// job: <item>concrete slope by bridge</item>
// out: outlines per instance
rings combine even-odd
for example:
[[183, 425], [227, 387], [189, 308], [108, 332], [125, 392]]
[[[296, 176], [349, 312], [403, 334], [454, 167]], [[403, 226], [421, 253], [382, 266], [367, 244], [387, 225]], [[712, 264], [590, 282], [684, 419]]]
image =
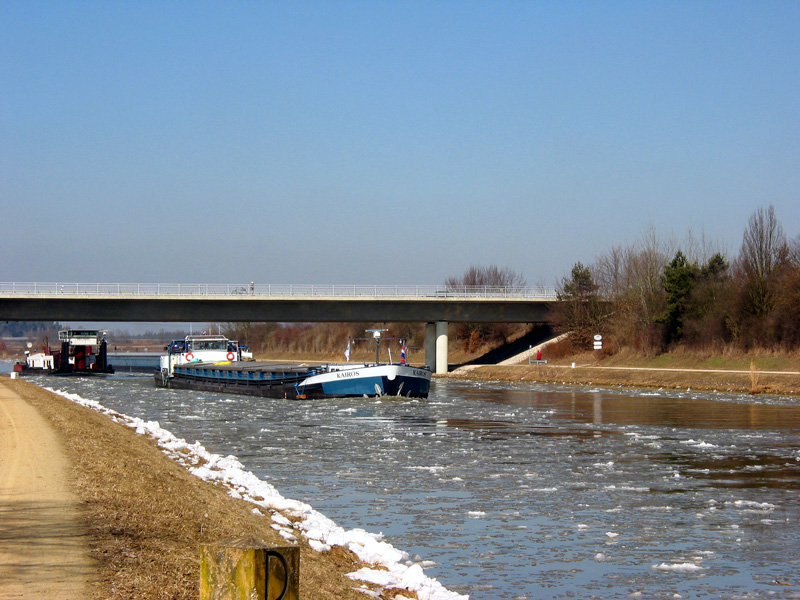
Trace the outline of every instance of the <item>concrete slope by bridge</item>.
[[552, 329], [549, 325], [544, 324], [536, 326], [530, 331], [516, 340], [502, 345], [460, 366], [475, 365], [492, 365], [503, 364], [508, 362], [512, 364], [523, 360], [527, 360], [527, 355], [531, 350], [539, 347], [544, 343], [555, 338]]

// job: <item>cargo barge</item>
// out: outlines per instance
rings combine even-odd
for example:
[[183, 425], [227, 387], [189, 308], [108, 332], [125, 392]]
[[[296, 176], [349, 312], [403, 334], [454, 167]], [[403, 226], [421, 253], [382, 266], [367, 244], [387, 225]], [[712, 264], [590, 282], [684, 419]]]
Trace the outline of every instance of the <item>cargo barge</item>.
[[[222, 336], [188, 336], [183, 340], [173, 341], [154, 376], [156, 385], [162, 387], [232, 393], [273, 398], [302, 399], [395, 396], [427, 398], [431, 380], [431, 370], [425, 367], [413, 367], [404, 363], [404, 350], [399, 364], [364, 363], [302, 365], [242, 360], [239, 344]], [[378, 345], [380, 336], [375, 336]]]

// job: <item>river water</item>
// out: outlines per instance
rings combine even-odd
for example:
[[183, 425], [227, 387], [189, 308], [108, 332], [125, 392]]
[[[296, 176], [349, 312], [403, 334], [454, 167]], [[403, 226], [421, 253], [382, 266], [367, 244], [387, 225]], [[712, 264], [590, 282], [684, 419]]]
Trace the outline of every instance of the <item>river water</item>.
[[387, 541], [408, 553], [444, 585], [475, 600], [569, 598], [800, 598], [800, 403], [797, 399], [672, 391], [639, 391], [530, 384], [482, 383], [435, 379], [428, 401], [358, 399], [291, 401], [155, 388], [147, 376], [116, 376], [101, 378], [39, 378], [36, 383], [72, 392], [128, 415], [154, 421], [190, 442], [198, 441], [213, 453], [237, 456], [247, 469], [273, 484], [286, 497], [305, 501], [344, 527], [384, 533]]

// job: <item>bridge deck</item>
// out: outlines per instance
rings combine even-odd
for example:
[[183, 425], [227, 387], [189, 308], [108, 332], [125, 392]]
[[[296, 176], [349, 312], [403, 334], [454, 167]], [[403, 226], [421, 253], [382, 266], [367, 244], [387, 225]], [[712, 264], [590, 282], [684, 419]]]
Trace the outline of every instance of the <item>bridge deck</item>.
[[252, 289], [243, 286], [204, 284], [98, 284], [0, 283], [0, 320], [118, 321], [189, 322], [196, 321], [219, 322], [427, 322], [443, 321], [464, 322], [547, 322], [549, 307], [557, 300], [552, 288], [505, 288], [450, 286], [292, 286], [254, 285]]

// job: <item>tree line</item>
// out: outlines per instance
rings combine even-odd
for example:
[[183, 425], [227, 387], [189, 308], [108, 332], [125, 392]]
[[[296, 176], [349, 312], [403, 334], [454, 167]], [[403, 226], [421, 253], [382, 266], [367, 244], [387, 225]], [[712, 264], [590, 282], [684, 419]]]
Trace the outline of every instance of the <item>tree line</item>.
[[58, 331], [64, 327], [59, 322], [45, 321], [0, 321], [0, 338], [20, 338], [43, 339], [46, 335], [58, 340]]
[[757, 209], [747, 221], [738, 255], [731, 257], [689, 234], [683, 244], [661, 241], [651, 227], [637, 243], [626, 247], [615, 246], [602, 254], [591, 264], [576, 263], [558, 287], [559, 303], [553, 314], [557, 330], [570, 333], [569, 342], [573, 349], [590, 349], [593, 334], [603, 334], [607, 351], [628, 347], [647, 354], [659, 353], [680, 346], [696, 349], [717, 349], [731, 347], [743, 350], [758, 348], [789, 350], [800, 348], [800, 237], [788, 239], [772, 207]]

